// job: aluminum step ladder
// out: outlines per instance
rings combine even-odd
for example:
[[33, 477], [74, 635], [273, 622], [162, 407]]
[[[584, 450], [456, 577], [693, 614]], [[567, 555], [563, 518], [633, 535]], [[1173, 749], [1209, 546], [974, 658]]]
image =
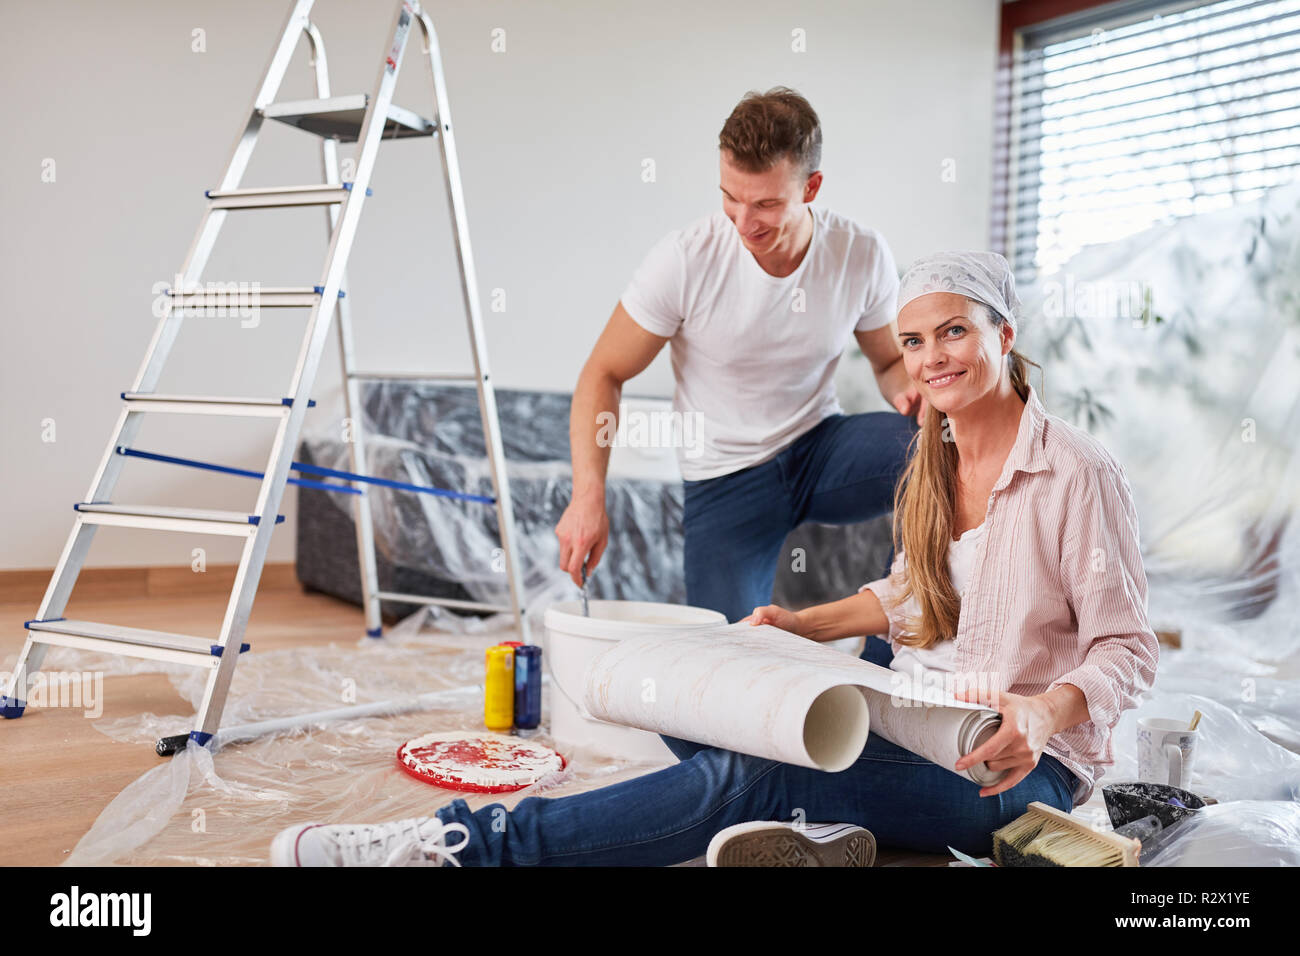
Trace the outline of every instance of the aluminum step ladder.
[[[369, 500], [360, 481], [325, 486], [353, 491], [367, 635], [381, 635], [380, 600], [512, 613], [524, 641], [528, 634], [513, 516], [495, 397], [491, 381], [446, 88], [436, 34], [429, 17], [416, 2], [400, 2], [372, 93], [332, 97], [321, 34], [308, 17], [315, 0], [295, 0], [218, 187], [207, 192], [208, 204], [139, 371], [130, 389], [122, 394], [123, 408], [83, 502], [75, 504], [76, 519], [35, 619], [27, 623], [28, 636], [0, 705], [0, 715], [17, 719], [25, 710], [28, 685], [51, 645], [192, 665], [209, 671], [192, 732], [158, 742], [159, 754], [173, 753], [191, 740], [207, 747], [216, 735], [239, 653], [246, 651], [245, 630], [287, 482], [322, 485], [289, 476], [317, 372], [336, 311], [347, 415], [352, 424], [351, 470], [359, 478], [368, 473], [359, 385], [374, 377], [472, 382], [476, 385], [494, 489], [493, 497], [509, 588], [508, 606], [387, 592], [379, 590]], [[473, 373], [422, 376], [359, 372], [355, 369], [345, 269], [382, 141], [427, 136], [438, 137], [474, 366]], [[256, 288], [250, 298], [256, 307], [311, 308], [287, 397], [255, 398], [158, 393], [154, 390], [187, 310], [214, 308], [236, 313], [250, 304], [245, 290], [203, 288], [199, 282], [226, 216], [233, 211], [310, 205], [326, 207], [330, 240], [321, 278], [313, 287]], [[244, 538], [240, 561], [219, 635], [213, 639], [63, 618], [63, 613], [97, 528], [104, 525]], [[253, 513], [112, 503], [112, 494], [125, 460], [133, 455], [188, 462], [140, 452], [131, 446], [146, 414], [234, 415], [279, 420], [267, 465]], [[241, 189], [240, 184], [264, 121], [279, 121], [321, 137], [323, 184]], [[421, 27], [437, 111], [432, 121], [393, 104], [394, 91], [413, 21]], [[313, 100], [277, 103], [275, 97], [301, 35], [309, 41], [318, 96]], [[340, 182], [337, 143], [359, 143], [354, 181]]]

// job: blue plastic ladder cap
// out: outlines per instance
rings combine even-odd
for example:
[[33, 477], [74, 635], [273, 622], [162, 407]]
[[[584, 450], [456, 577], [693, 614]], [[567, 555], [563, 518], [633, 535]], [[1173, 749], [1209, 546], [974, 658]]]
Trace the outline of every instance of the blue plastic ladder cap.
[[0, 695], [0, 717], [7, 719], [16, 719], [22, 717], [25, 707], [25, 702], [19, 701], [11, 698], [6, 695]]
[[[318, 294], [323, 294], [324, 288], [323, 286], [313, 286], [313, 291]], [[344, 298], [346, 294], [341, 288], [338, 293], [338, 298]]]
[[[210, 653], [212, 656], [221, 657], [224, 649], [218, 644], [212, 644], [210, 647]], [[242, 642], [240, 648], [240, 654], [247, 652], [250, 648], [250, 644], [246, 642]]]
[[378, 638], [382, 637], [382, 626], [371, 629], [367, 629], [366, 633], [368, 637], [374, 638]]
[[[291, 407], [294, 403], [294, 399], [291, 397], [284, 397], [282, 400], [282, 404]], [[308, 408], [315, 407], [317, 403], [314, 399], [308, 399]]]
[[189, 739], [199, 744], [206, 747], [213, 737], [212, 734], [199, 731], [190, 731]]

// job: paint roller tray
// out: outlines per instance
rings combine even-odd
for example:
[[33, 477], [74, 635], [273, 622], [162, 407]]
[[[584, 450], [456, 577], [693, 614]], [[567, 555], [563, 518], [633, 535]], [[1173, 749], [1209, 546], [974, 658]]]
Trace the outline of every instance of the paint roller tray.
[[[1112, 825], [1116, 828], [1150, 815], [1156, 815], [1163, 827], [1168, 828], [1192, 815], [1208, 804], [1205, 799], [1189, 791], [1167, 785], [1142, 782], [1122, 782], [1103, 787], [1103, 797]], [[1173, 796], [1186, 806], [1180, 807], [1167, 802]]]

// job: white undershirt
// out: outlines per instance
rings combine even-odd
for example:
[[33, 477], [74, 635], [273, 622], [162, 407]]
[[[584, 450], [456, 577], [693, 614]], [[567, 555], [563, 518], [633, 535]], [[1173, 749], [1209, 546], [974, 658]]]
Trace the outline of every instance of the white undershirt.
[[[955, 672], [956, 648], [954, 639], [945, 639], [925, 648], [917, 648], [904, 645], [897, 645], [890, 668], [910, 676], [918, 666], [924, 675], [928, 671]], [[962, 596], [969, 580], [978, 543], [984, 532], [985, 524], [967, 531], [956, 541], [950, 542], [949, 553], [949, 570], [954, 589]]]

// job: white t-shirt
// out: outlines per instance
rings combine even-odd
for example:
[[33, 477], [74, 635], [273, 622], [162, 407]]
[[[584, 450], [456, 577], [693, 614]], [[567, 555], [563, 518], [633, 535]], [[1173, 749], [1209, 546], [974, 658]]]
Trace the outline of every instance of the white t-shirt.
[[645, 257], [620, 300], [634, 321], [652, 333], [669, 338], [675, 381], [674, 412], [681, 415], [681, 436], [677, 454], [684, 480], [698, 480], [727, 474], [767, 461], [829, 415], [841, 412], [833, 381], [836, 366], [854, 331], [869, 331], [888, 325], [895, 317], [898, 277], [893, 256], [880, 233], [828, 210], [810, 205], [814, 223], [810, 246], [796, 271], [784, 278], [766, 273], [741, 242], [735, 226], [721, 210], [661, 239]]
[[[924, 676], [931, 671], [955, 673], [956, 645], [955, 639], [946, 639], [924, 649], [898, 644], [889, 668], [910, 677], [914, 676], [915, 668], [919, 668], [923, 680], [922, 687], [930, 686]], [[978, 543], [984, 532], [985, 525], [981, 523], [977, 528], [970, 529], [949, 545], [949, 570], [954, 589], [962, 598], [970, 577]], [[910, 596], [903, 609], [906, 614], [919, 618], [920, 610], [914, 596]]]

